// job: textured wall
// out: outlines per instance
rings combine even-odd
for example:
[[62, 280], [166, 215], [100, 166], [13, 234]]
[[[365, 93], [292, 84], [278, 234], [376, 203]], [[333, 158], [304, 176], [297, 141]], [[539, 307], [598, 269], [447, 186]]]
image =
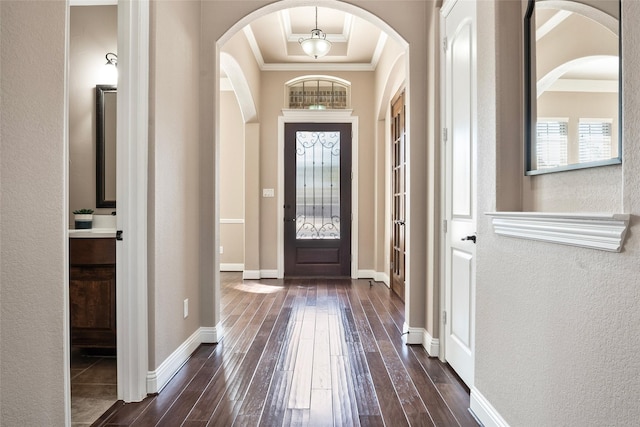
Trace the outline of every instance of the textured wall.
[[2, 211], [0, 218], [0, 340], [0, 382], [2, 390], [0, 401], [0, 424], [4, 426], [62, 426], [65, 422], [65, 398], [68, 394], [68, 371], [64, 368], [68, 344], [63, 338], [68, 323], [65, 317], [66, 289], [65, 264], [68, 260], [66, 235], [67, 211], [64, 186], [67, 163], [65, 144], [65, 82], [66, 11], [65, 2], [37, 1], [2, 1], [0, 12], [0, 54], [2, 71], [0, 77], [0, 204]]
[[[69, 187], [69, 224], [73, 224], [72, 212], [77, 209], [86, 208], [96, 209], [96, 114], [95, 85], [100, 84], [114, 84], [103, 79], [107, 52], [117, 53], [117, 6], [78, 6], [70, 8], [69, 75]], [[106, 209], [95, 212], [107, 214], [115, 209]]]
[[[149, 204], [150, 220], [148, 230], [149, 238], [150, 362], [150, 370], [155, 369], [202, 324], [200, 316], [199, 250], [200, 232], [198, 225], [200, 202], [198, 197], [199, 181], [199, 49], [200, 3], [196, 1], [153, 1], [151, 5], [150, 87]], [[189, 318], [183, 319], [183, 301], [187, 297], [189, 301]]]
[[[509, 424], [515, 426], [566, 425], [636, 425], [640, 415], [637, 398], [640, 388], [640, 340], [635, 332], [640, 323], [638, 286], [640, 275], [637, 259], [640, 254], [637, 219], [640, 205], [637, 171], [640, 166], [637, 124], [640, 118], [637, 100], [640, 93], [638, 65], [640, 32], [632, 23], [640, 20], [640, 3], [624, 0], [623, 21], [625, 109], [624, 166], [554, 174], [553, 181], [538, 189], [540, 198], [549, 209], [623, 212], [634, 214], [633, 227], [621, 254], [500, 237], [494, 234], [488, 217], [480, 216], [478, 224], [476, 355], [475, 385]], [[500, 118], [511, 114], [519, 105], [517, 91], [503, 92], [499, 89], [501, 75], [495, 73], [496, 68], [513, 75], [520, 72], [518, 64], [509, 64], [509, 56], [502, 50], [509, 39], [518, 38], [519, 28], [502, 25], [503, 22], [521, 22], [519, 6], [513, 2], [488, 1], [479, 3], [479, 56], [479, 72], [481, 108], [478, 154], [479, 212], [493, 211], [500, 196], [498, 189], [521, 176], [522, 170], [510, 175], [500, 168], [503, 153], [508, 153], [508, 147], [521, 140], [503, 137], [499, 129], [518, 134], [519, 123], [512, 121], [511, 132]]]

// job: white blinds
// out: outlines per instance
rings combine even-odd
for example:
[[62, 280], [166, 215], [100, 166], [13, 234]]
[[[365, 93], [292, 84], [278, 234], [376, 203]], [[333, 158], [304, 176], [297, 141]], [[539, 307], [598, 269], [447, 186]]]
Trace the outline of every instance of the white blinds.
[[580, 163], [611, 159], [611, 149], [612, 125], [608, 122], [586, 121], [581, 121], [579, 124], [579, 159]]
[[566, 121], [552, 120], [540, 121], [537, 123], [536, 156], [538, 169], [551, 168], [568, 165], [567, 153], [568, 131], [568, 125]]

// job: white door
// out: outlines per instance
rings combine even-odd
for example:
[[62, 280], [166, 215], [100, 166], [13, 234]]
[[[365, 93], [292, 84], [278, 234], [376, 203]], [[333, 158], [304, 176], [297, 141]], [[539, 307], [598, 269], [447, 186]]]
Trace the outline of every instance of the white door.
[[475, 0], [457, 0], [451, 8], [443, 12], [445, 19], [443, 48], [445, 52], [445, 130], [442, 135], [445, 140], [445, 248], [445, 311], [444, 315], [445, 331], [445, 359], [469, 387], [473, 386], [474, 370], [475, 265], [476, 199], [476, 127], [477, 105]]

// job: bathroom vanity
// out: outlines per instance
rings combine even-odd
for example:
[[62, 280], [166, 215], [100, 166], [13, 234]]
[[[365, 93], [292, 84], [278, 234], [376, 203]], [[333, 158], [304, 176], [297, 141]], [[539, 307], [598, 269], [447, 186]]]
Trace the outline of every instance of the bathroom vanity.
[[69, 257], [70, 261], [69, 282], [71, 341], [72, 346], [90, 348], [116, 348], [116, 245], [115, 232], [96, 230], [69, 230]]

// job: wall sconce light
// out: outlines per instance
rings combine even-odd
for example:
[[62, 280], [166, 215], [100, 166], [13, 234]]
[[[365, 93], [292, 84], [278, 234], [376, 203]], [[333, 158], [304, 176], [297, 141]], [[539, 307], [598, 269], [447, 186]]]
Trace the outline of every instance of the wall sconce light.
[[117, 67], [117, 56], [115, 53], [111, 53], [111, 52], [105, 55], [107, 62], [105, 65], [112, 65], [116, 67]]
[[117, 54], [109, 52], [105, 56], [107, 61], [105, 65], [106, 68], [103, 71], [103, 76], [102, 80], [107, 84], [111, 84], [116, 85], [118, 80], [117, 61]]

